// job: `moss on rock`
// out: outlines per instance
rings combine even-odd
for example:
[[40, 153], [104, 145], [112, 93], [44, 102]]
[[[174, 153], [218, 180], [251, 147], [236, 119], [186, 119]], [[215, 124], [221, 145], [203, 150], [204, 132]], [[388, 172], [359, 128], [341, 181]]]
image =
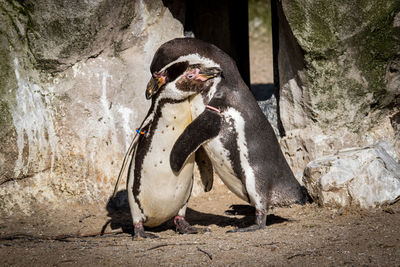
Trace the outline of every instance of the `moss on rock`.
[[293, 33], [305, 54], [306, 71], [312, 114], [317, 114], [315, 119], [323, 124], [331, 126], [347, 126], [357, 130], [362, 120], [371, 109], [382, 107], [382, 112], [385, 112], [383, 106], [390, 102], [387, 95], [385, 74], [389, 62], [398, 52], [398, 41], [395, 37], [399, 30], [393, 27], [394, 16], [400, 11], [400, 2], [396, 0], [365, 0], [349, 1], [341, 0], [333, 2], [318, 0], [302, 0], [286, 1], [282, 0], [282, 5]]

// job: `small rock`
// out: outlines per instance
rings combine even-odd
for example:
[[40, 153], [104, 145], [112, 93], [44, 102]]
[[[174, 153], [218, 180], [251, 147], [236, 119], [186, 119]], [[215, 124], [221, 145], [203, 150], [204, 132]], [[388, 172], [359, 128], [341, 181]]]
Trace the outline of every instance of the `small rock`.
[[400, 196], [400, 165], [389, 154], [383, 147], [387, 147], [390, 151], [390, 144], [384, 144], [380, 143], [373, 146], [369, 146], [364, 148], [355, 148], [343, 150], [334, 155], [322, 157], [309, 163], [304, 171], [303, 181], [311, 197], [319, 204], [323, 206], [334, 206], [338, 207], [355, 206], [363, 208], [369, 208], [394, 203]]

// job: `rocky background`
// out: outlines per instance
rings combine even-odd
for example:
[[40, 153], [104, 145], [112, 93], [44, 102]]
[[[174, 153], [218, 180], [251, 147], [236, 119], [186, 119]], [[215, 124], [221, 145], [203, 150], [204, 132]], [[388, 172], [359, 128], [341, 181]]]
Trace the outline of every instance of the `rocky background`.
[[[296, 1], [280, 1], [276, 6], [277, 22], [274, 26], [279, 28], [279, 46], [276, 65], [279, 87], [279, 114], [282, 135], [281, 145], [292, 168], [305, 185], [313, 199], [322, 205], [373, 207], [396, 201], [400, 198], [400, 167], [398, 158], [400, 151], [400, 136], [399, 127], [400, 105], [400, 2], [395, 0], [369, 1], [338, 1], [334, 3], [314, 0]], [[300, 178], [305, 167], [304, 177]], [[321, 158], [315, 162], [308, 162]]]
[[281, 13], [278, 12], [280, 26], [284, 29], [290, 28], [294, 36], [294, 40], [280, 32], [279, 70], [280, 90], [280, 117], [285, 135], [281, 143], [287, 153], [287, 158], [296, 172], [301, 172], [309, 161], [344, 148], [371, 145], [380, 140], [386, 140], [396, 148], [397, 153], [400, 153], [399, 125], [400, 91], [400, 2], [395, 0], [367, 1], [338, 1], [334, 3], [314, 0], [296, 1], [281, 1], [282, 5]]
[[144, 117], [150, 104], [144, 97], [144, 90], [150, 76], [149, 67], [154, 52], [164, 41], [183, 36], [183, 26], [175, 19], [161, 1], [114, 1], [110, 0], [90, 1], [7, 1], [1, 0], [0, 5], [1, 44], [0, 51], [0, 112], [0, 211], [7, 216], [19, 212], [29, 215], [35, 211], [34, 206], [44, 205], [52, 209], [60, 209], [73, 202], [88, 204], [98, 202], [104, 206], [112, 191], [124, 155], [139, 124]]
[[[32, 1], [0, 0], [0, 207], [1, 217], [18, 214], [33, 215], [39, 205], [48, 209], [62, 209], [73, 204], [99, 204], [102, 208], [111, 194], [124, 155], [137, 127], [145, 115], [149, 105], [144, 96], [144, 89], [150, 74], [148, 68], [155, 50], [165, 41], [183, 36], [184, 25], [172, 15], [165, 1], [138, 0], [134, 1], [56, 1], [46, 0]], [[400, 145], [400, 3], [396, 0], [335, 1], [302, 0], [276, 1], [279, 33], [279, 48], [276, 52], [279, 74], [274, 78], [280, 89], [275, 94], [278, 104], [277, 123], [281, 136], [281, 145], [294, 172], [301, 174], [310, 161], [335, 152], [344, 148], [368, 146], [383, 140], [399, 157]]]

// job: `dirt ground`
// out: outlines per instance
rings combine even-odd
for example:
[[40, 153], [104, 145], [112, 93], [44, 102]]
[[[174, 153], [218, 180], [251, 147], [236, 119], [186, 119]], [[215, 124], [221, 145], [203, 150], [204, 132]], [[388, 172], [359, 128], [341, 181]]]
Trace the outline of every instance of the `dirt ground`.
[[[187, 220], [197, 227], [211, 229], [210, 233], [194, 235], [181, 235], [175, 232], [171, 221], [160, 227], [149, 230], [160, 237], [158, 239], [140, 240], [132, 240], [132, 228], [128, 209], [122, 209], [107, 216], [103, 208], [91, 207], [84, 211], [74, 212], [74, 206], [63, 214], [55, 213], [51, 222], [46, 215], [41, 218], [4, 222], [0, 225], [0, 266], [156, 266], [177, 265], [200, 266], [284, 266], [303, 266], [307, 265], [328, 266], [344, 265], [359, 266], [400, 266], [400, 203], [370, 211], [321, 208], [314, 204], [273, 209], [268, 217], [268, 226], [263, 230], [246, 233], [226, 233], [227, 230], [250, 225], [254, 220], [252, 208], [236, 197], [222, 185], [218, 185], [209, 193], [203, 193], [190, 200]], [[102, 227], [107, 234], [91, 237], [84, 237], [101, 231]], [[234, 215], [227, 214], [227, 210], [238, 213]], [[229, 207], [233, 204], [238, 205], [233, 209]], [[71, 237], [65, 234], [76, 235]], [[58, 222], [53, 222], [56, 217]]]

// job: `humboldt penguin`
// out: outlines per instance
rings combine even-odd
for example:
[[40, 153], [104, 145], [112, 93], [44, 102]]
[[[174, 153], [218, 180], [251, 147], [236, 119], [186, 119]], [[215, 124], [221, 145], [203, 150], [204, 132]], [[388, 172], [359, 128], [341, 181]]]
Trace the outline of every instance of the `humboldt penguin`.
[[295, 178], [282, 152], [274, 132], [269, 122], [241, 77], [234, 61], [225, 53], [214, 45], [192, 38], [178, 38], [163, 44], [158, 50], [153, 61], [159, 68], [188, 61], [189, 65], [198, 64], [207, 64], [207, 66], [218, 68], [222, 71], [221, 77], [214, 79], [212, 86], [203, 89], [197, 88], [200, 93], [191, 97], [190, 102], [193, 121], [187, 126], [174, 145], [170, 155], [170, 162], [173, 172], [179, 172], [184, 164], [197, 149], [203, 147], [211, 160], [215, 170], [227, 187], [239, 197], [254, 206], [256, 210], [256, 217], [255, 224], [249, 227], [232, 230], [233, 232], [250, 231], [261, 229], [265, 227], [268, 210], [271, 206], [280, 206], [295, 203], [305, 203], [307, 199], [307, 192], [303, 189]]
[[[188, 97], [197, 92], [197, 88], [206, 88], [212, 84], [211, 80], [219, 75], [219, 69], [209, 68], [205, 65], [189, 66], [188, 62], [180, 62], [159, 68], [151, 64], [152, 77], [149, 82], [146, 91], [146, 98], [152, 100], [151, 106], [141, 128], [137, 130], [139, 135], [130, 165], [128, 172], [128, 180], [127, 185], [128, 199], [134, 226], [134, 237], [153, 238], [157, 236], [144, 231], [144, 226], [156, 227], [175, 216], [174, 221], [178, 233], [197, 233], [199, 229], [192, 227], [184, 218], [193, 183], [193, 166], [195, 159], [198, 163], [205, 191], [211, 190], [213, 175], [212, 166], [204, 151], [197, 151], [196, 155], [189, 155], [187, 160], [179, 172], [173, 172], [170, 167], [169, 156], [173, 145], [186, 126], [191, 122], [191, 115]], [[187, 86], [190, 82], [191, 87]]]

